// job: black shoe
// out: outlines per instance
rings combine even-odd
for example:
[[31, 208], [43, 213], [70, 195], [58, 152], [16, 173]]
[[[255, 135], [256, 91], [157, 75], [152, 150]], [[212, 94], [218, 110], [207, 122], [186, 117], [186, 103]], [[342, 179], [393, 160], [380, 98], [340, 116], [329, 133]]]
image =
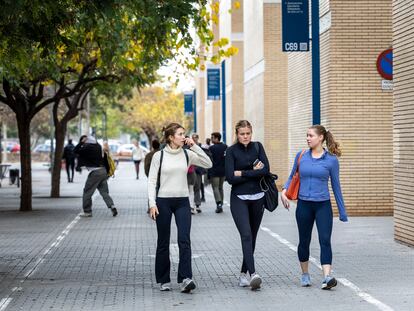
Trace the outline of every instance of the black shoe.
[[205, 197], [202, 197], [201, 200], [201, 202], [206, 202]]
[[111, 210], [114, 218], [115, 217], [118, 215], [117, 209], [114, 207], [111, 208]]
[[324, 290], [329, 290], [334, 287], [337, 286], [337, 282], [335, 278], [330, 276], [326, 276], [322, 283], [321, 289], [322, 288]]
[[214, 211], [217, 213], [222, 213], [223, 212], [223, 208], [221, 206], [217, 206], [216, 210]]
[[181, 287], [181, 292], [184, 293], [189, 293], [196, 288], [196, 284], [195, 283], [192, 279], [187, 278], [183, 280]]

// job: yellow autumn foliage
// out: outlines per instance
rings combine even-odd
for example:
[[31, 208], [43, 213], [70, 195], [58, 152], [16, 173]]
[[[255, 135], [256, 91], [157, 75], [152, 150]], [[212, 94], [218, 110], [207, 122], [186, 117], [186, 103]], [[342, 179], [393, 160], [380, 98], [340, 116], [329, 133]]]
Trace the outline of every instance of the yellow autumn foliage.
[[131, 99], [125, 103], [125, 110], [128, 111], [124, 120], [127, 127], [139, 130], [150, 131], [156, 133], [160, 133], [162, 128], [170, 122], [177, 122], [188, 128], [189, 124], [189, 120], [184, 114], [184, 103], [182, 94], [176, 94], [171, 91], [167, 91], [160, 87], [153, 86], [144, 89], [140, 92], [136, 91]]

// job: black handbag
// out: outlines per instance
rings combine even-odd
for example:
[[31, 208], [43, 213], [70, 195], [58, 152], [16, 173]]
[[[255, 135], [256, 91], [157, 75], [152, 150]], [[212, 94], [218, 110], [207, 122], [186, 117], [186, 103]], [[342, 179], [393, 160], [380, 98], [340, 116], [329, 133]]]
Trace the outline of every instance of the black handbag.
[[274, 174], [270, 173], [269, 174], [265, 176], [260, 179], [260, 185], [261, 189], [265, 194], [265, 207], [268, 211], [272, 212], [278, 207], [279, 195], [275, 182], [278, 178], [278, 176]]

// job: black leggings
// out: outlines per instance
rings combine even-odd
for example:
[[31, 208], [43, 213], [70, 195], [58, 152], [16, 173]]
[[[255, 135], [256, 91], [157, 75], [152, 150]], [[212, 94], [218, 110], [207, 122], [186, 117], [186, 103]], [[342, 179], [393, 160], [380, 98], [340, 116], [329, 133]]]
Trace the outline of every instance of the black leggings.
[[[67, 173], [68, 181], [73, 181], [75, 165], [75, 158], [69, 158], [65, 160], [66, 169]], [[70, 177], [70, 172], [72, 173]]]
[[258, 231], [261, 223], [264, 211], [264, 198], [257, 200], [242, 200], [232, 193], [231, 196], [231, 200], [230, 209], [237, 228], [240, 234], [243, 254], [243, 261], [241, 269], [241, 273], [247, 273], [251, 274], [255, 273], [254, 253]]

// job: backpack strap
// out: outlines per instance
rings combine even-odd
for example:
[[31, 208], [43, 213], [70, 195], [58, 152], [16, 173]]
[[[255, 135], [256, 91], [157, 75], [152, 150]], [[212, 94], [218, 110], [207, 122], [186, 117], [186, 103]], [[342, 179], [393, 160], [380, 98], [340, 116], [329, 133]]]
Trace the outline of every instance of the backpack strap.
[[165, 151], [161, 150], [160, 160], [158, 173], [157, 177], [156, 192], [156, 196], [158, 196], [158, 194], [160, 187], [161, 168], [163, 160], [164, 152]]
[[187, 168], [189, 164], [189, 157], [188, 153], [186, 149], [183, 149], [183, 150], [185, 154], [187, 164]]

